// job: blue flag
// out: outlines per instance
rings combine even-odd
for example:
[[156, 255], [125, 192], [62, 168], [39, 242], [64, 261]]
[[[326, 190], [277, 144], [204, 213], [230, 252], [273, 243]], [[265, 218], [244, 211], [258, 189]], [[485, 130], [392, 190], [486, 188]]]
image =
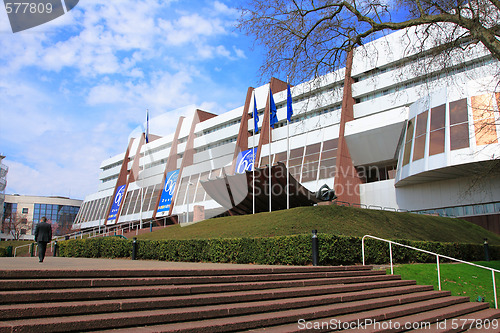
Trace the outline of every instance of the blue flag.
[[270, 128], [271, 126], [274, 130], [274, 124], [278, 122], [277, 115], [277, 111], [273, 96], [271, 89], [270, 90]]
[[147, 144], [149, 141], [149, 111], [147, 108], [147, 121], [146, 125], [145, 140]]
[[292, 100], [290, 88], [290, 84], [287, 84], [287, 118], [290, 123], [293, 115], [292, 102]]
[[254, 132], [255, 134], [258, 133], [258, 126], [259, 118], [257, 110], [255, 94], [254, 95], [254, 108], [253, 112], [254, 124]]

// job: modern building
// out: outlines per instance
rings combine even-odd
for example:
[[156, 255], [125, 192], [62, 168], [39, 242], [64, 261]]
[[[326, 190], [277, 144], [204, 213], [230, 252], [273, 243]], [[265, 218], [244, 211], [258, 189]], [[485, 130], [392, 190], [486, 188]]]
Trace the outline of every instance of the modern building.
[[54, 197], [15, 195], [10, 195], [6, 194], [3, 206], [3, 212], [2, 227], [0, 235], [0, 240], [16, 239], [16, 233], [19, 239], [34, 240], [34, 235], [33, 233], [37, 223], [39, 223], [41, 218], [45, 216], [52, 225], [54, 236], [67, 234], [72, 231], [72, 227], [83, 200], [72, 199], [64, 197]]
[[[316, 195], [326, 185], [335, 191], [339, 203], [378, 209], [403, 210], [470, 218], [487, 228], [500, 232], [500, 176], [497, 170], [483, 171], [500, 159], [499, 120], [500, 91], [492, 74], [499, 73], [500, 63], [478, 45], [466, 49], [444, 67], [431, 60], [435, 47], [430, 45], [424, 52], [412, 48], [415, 31], [411, 29], [390, 34], [355, 50], [348, 57], [345, 68], [291, 88], [293, 116], [287, 123], [287, 83], [274, 78], [267, 84], [257, 88], [249, 87], [243, 106], [218, 115], [191, 106], [182, 110], [187, 116], [178, 118], [176, 130], [172, 133], [162, 133], [162, 123], [174, 121], [168, 114], [150, 120], [149, 127], [154, 134], [134, 132], [124, 152], [102, 162], [99, 189], [86, 197], [74, 225], [75, 230], [147, 221], [177, 223], [194, 221], [215, 216], [245, 214], [318, 203]], [[271, 102], [277, 107], [277, 123], [270, 129]], [[428, 60], [426, 71], [420, 64]], [[255, 122], [259, 131], [254, 133]], [[259, 116], [254, 116], [255, 107]]]

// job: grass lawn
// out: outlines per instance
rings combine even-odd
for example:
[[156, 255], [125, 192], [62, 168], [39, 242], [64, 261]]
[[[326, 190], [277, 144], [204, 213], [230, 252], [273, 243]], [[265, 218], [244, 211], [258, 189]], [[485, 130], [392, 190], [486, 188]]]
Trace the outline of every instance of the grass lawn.
[[[494, 293], [493, 290], [492, 275], [489, 270], [483, 269], [465, 264], [457, 263], [440, 263], [441, 281], [441, 289], [449, 291], [455, 296], [465, 296], [469, 297], [471, 301], [477, 301], [479, 297], [484, 298], [484, 301], [489, 302], [491, 307], [495, 307]], [[402, 279], [416, 280], [418, 285], [433, 285], [435, 290], [438, 290], [437, 269], [435, 264], [404, 264], [404, 265], [394, 265], [394, 274], [402, 275]], [[476, 264], [500, 270], [500, 261], [491, 261], [489, 262], [483, 261], [481, 262], [475, 262]], [[496, 273], [495, 277], [498, 295], [500, 296], [500, 273]], [[386, 271], [390, 274], [390, 268]]]
[[401, 213], [331, 205], [329, 206], [303, 207], [273, 212], [260, 213], [253, 215], [226, 217], [211, 219], [187, 226], [174, 225], [154, 232], [141, 235], [137, 238], [154, 240], [173, 239], [203, 239], [216, 238], [267, 237], [302, 234], [311, 234], [311, 230], [316, 229], [320, 233], [362, 237], [367, 234], [388, 239], [400, 239], [483, 244], [483, 238], [488, 238], [491, 245], [500, 245], [500, 236], [490, 232], [476, 225], [461, 219], [422, 215], [410, 213]]

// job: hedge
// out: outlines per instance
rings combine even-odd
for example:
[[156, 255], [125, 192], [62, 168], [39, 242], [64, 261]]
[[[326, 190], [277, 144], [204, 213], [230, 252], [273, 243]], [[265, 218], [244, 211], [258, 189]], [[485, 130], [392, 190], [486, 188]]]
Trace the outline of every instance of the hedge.
[[[293, 235], [264, 238], [249, 238], [190, 240], [137, 240], [137, 259], [192, 262], [205, 262], [278, 265], [310, 265], [312, 261], [310, 235]], [[99, 238], [68, 240], [59, 242], [59, 255], [69, 257], [110, 258], [121, 258], [132, 257], [132, 240], [113, 237], [99, 237]], [[319, 265], [346, 265], [362, 263], [361, 238], [326, 234], [319, 234]], [[484, 260], [484, 249], [482, 244], [444, 243], [419, 241], [395, 240], [393, 241], [466, 261], [475, 261]], [[389, 264], [389, 247], [387, 243], [370, 239], [366, 239], [365, 244], [366, 264]], [[436, 262], [436, 257], [398, 246], [392, 245], [394, 263], [429, 262]], [[490, 259], [495, 260], [500, 258], [500, 246], [490, 246]]]

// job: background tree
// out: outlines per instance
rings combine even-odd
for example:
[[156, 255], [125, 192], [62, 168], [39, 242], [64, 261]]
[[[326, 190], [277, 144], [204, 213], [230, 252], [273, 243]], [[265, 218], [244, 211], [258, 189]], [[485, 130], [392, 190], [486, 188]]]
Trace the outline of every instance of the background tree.
[[19, 212], [11, 213], [9, 217], [5, 219], [3, 227], [4, 227], [4, 232], [11, 234], [14, 240], [20, 240], [22, 235], [26, 235], [32, 228], [33, 223], [27, 219], [27, 215], [18, 213]]
[[301, 82], [335, 70], [344, 67], [346, 55], [349, 51], [388, 32], [414, 27], [421, 27], [418, 38], [419, 42], [413, 47], [425, 49], [431, 42], [441, 46], [440, 53], [456, 49], [465, 50], [468, 46], [481, 44], [495, 58], [500, 60], [500, 0], [374, 0], [354, 0], [346, 1], [324, 0], [248, 0], [243, 7], [239, 28], [264, 47], [266, 54], [261, 70], [264, 77], [280, 74], [290, 75], [296, 81]]

